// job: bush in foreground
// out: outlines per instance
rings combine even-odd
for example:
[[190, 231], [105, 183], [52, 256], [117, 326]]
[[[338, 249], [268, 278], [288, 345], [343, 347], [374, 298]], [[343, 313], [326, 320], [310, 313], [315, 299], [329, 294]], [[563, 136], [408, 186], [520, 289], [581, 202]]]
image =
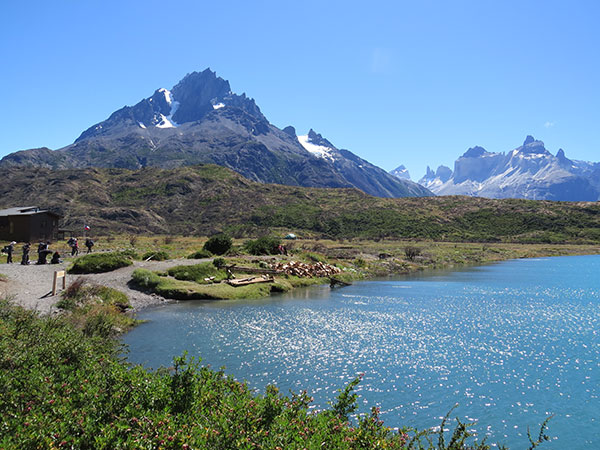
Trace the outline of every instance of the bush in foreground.
[[73, 264], [68, 270], [68, 273], [75, 274], [102, 273], [112, 271], [122, 267], [130, 266], [132, 262], [128, 256], [119, 252], [112, 252], [110, 253], [101, 253], [85, 255], [76, 259]]

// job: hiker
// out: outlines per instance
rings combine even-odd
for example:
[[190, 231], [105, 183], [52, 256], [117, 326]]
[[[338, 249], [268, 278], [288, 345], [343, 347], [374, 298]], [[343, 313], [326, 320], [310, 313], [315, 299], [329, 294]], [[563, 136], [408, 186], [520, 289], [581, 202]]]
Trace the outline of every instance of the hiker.
[[12, 254], [14, 250], [14, 245], [16, 245], [16, 243], [17, 242], [13, 241], [5, 248], [7, 255], [7, 264], [12, 263]]
[[60, 255], [58, 251], [55, 251], [53, 254], [52, 258], [50, 262], [50, 264], [58, 264], [62, 262], [60, 259]]
[[94, 242], [91, 238], [87, 238], [85, 242], [85, 246], [87, 247], [87, 252], [88, 254], [92, 252], [92, 247], [94, 246]]
[[45, 264], [47, 263], [46, 259], [48, 255], [49, 254], [53, 252], [49, 249], [49, 242], [45, 243], [41, 241], [38, 245], [38, 260], [36, 264]]
[[22, 259], [21, 264], [24, 265], [28, 265], [29, 263], [29, 259], [30, 243], [28, 242], [24, 244], [22, 250], [23, 254], [22, 255]]
[[73, 237], [71, 237], [67, 242], [67, 243], [71, 248], [71, 256], [74, 256], [78, 255], [79, 251], [78, 246], [78, 242], [77, 238]]

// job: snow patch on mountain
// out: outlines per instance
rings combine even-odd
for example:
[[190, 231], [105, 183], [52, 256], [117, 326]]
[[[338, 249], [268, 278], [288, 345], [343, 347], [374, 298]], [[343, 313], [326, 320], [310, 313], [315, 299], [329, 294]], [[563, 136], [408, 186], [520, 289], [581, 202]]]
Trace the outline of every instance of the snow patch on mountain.
[[332, 148], [320, 145], [313, 144], [310, 139], [308, 135], [301, 135], [297, 136], [298, 140], [303, 147], [308, 151], [314, 155], [321, 158], [333, 161], [335, 160], [334, 153], [335, 150]]
[[220, 103], [214, 104], [213, 105], [213, 109], [216, 110], [220, 109], [226, 106], [225, 105], [225, 104], [221, 102]]
[[162, 114], [160, 114], [156, 124], [155, 126], [158, 128], [174, 128], [178, 126], [177, 124], [173, 122], [167, 117]]

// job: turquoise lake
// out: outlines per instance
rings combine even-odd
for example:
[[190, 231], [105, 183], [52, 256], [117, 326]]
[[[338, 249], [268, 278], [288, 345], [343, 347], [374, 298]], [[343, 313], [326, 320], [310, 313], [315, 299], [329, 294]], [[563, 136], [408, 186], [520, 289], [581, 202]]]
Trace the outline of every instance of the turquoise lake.
[[474, 421], [479, 438], [489, 434], [489, 441], [508, 445], [512, 449], [528, 448], [527, 425], [536, 436], [541, 422], [552, 413], [548, 434], [554, 439], [541, 448], [581, 450], [600, 447], [600, 255], [516, 260], [465, 270], [364, 282], [333, 290], [326, 286], [313, 287], [257, 301], [184, 302], [146, 310], [137, 317], [148, 321], [122, 338], [129, 348], [128, 360], [150, 367], [171, 366], [172, 358], [186, 351], [215, 368], [222, 367], [261, 392], [267, 384], [275, 384], [284, 392], [306, 390], [314, 397], [316, 409], [325, 406], [345, 384], [361, 373], [365, 375], [357, 390], [362, 413], [377, 405], [387, 426], [438, 427], [441, 417], [458, 403], [451, 416]]

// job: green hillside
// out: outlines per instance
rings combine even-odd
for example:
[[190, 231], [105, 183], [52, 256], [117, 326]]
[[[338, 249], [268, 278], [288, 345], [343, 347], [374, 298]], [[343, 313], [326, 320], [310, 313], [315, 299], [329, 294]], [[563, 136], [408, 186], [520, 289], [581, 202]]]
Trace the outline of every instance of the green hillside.
[[557, 243], [600, 243], [600, 204], [519, 200], [499, 200], [465, 197], [436, 197], [391, 199], [372, 197], [354, 189], [320, 189], [256, 183], [220, 166], [202, 165], [170, 170], [147, 168], [136, 171], [120, 169], [76, 169], [56, 171], [30, 168], [5, 169], [5, 181], [0, 188], [0, 208], [33, 204], [54, 210], [64, 216], [63, 226], [68, 229], [80, 230], [84, 223], [92, 226], [95, 233], [144, 233], [208, 235], [218, 231], [226, 231], [238, 236], [257, 235], [273, 229], [289, 230], [300, 234], [336, 238], [402, 238], [450, 241]]

